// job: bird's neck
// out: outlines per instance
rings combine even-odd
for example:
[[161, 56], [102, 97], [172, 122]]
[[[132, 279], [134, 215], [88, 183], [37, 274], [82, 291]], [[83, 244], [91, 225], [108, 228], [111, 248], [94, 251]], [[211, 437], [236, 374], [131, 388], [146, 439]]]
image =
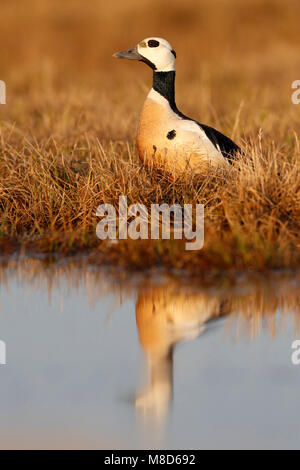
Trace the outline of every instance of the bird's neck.
[[174, 111], [177, 110], [175, 99], [175, 71], [171, 71], [165, 72], [153, 71], [153, 89], [161, 95], [168, 101], [170, 106]]

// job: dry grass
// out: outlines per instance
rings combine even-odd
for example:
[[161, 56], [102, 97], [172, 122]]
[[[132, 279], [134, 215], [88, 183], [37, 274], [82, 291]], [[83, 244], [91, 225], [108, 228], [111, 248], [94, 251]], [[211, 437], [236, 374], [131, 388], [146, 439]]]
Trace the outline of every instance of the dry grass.
[[[258, 269], [296, 267], [300, 265], [300, 189], [299, 106], [291, 104], [291, 83], [298, 78], [299, 22], [300, 4], [295, 0], [285, 2], [248, 0], [238, 4], [232, 0], [205, 1], [196, 6], [177, 1], [170, 6], [163, 2], [153, 1], [103, 2], [92, 0], [88, 3], [79, 0], [68, 3], [28, 0], [21, 6], [14, 0], [3, 2], [0, 24], [1, 79], [7, 81], [7, 105], [0, 108], [0, 245], [5, 252], [20, 247], [46, 253], [55, 252], [66, 254], [87, 250], [93, 262], [110, 262], [138, 268], [157, 266], [190, 270], [193, 274], [224, 269]], [[134, 140], [139, 110], [150, 85], [150, 71], [141, 65], [115, 61], [110, 57], [114, 51], [128, 47], [149, 35], [159, 35], [170, 39], [178, 55], [177, 102], [183, 111], [231, 136], [244, 147], [247, 158], [224, 172], [211, 171], [206, 177], [184, 177], [172, 183], [144, 169], [138, 161]], [[148, 206], [155, 202], [206, 204], [205, 247], [200, 252], [188, 252], [181, 241], [125, 241], [112, 245], [95, 238], [96, 208], [101, 202], [110, 202], [117, 207], [119, 195], [127, 195], [129, 204], [139, 202]]]

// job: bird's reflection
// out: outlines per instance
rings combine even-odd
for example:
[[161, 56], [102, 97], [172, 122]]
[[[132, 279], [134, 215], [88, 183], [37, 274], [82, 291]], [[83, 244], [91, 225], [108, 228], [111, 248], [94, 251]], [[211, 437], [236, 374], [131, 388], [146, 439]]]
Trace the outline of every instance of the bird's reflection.
[[[11, 283], [16, 279], [27, 291], [48, 291], [49, 303], [59, 295], [61, 312], [64, 312], [64, 296], [67, 298], [79, 289], [89, 298], [91, 309], [98, 304], [101, 311], [108, 308], [103, 306], [103, 298], [112, 297], [117, 306], [139, 294], [136, 306], [136, 318], [140, 342], [147, 358], [150, 379], [148, 387], [138, 393], [135, 402], [139, 412], [153, 416], [163, 418], [167, 413], [173, 392], [173, 354], [175, 345], [180, 342], [191, 340], [211, 329], [212, 324], [221, 327], [219, 319], [230, 313], [223, 326], [225, 335], [237, 340], [245, 336], [253, 342], [264, 329], [271, 339], [286, 328], [286, 322], [292, 320], [294, 336], [299, 338], [300, 326], [300, 270], [289, 273], [269, 273], [268, 276], [255, 274], [238, 276], [230, 279], [226, 276], [218, 281], [206, 280], [199, 288], [200, 278], [186, 280], [183, 275], [180, 279], [165, 275], [152, 274], [133, 276], [131, 272], [126, 272], [117, 270], [109, 274], [109, 271], [96, 268], [83, 259], [54, 262], [53, 258], [25, 257], [2, 258], [0, 265], [0, 287], [8, 290]], [[112, 314], [105, 317], [112, 320]]]
[[230, 312], [230, 303], [228, 299], [222, 299], [204, 292], [195, 291], [179, 285], [172, 281], [167, 281], [163, 285], [145, 287], [140, 290], [136, 305], [136, 317], [139, 339], [147, 359], [150, 378], [150, 383], [148, 387], [137, 394], [136, 407], [141, 414], [153, 416], [158, 419], [162, 418], [167, 414], [173, 393], [173, 353], [175, 345], [180, 342], [192, 340], [207, 331], [208, 324], [211, 320], [220, 318]]

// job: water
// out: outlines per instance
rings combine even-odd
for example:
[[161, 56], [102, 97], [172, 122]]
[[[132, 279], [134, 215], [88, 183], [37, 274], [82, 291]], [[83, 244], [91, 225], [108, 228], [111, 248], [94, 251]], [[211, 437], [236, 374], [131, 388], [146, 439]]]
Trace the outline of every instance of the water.
[[28, 259], [20, 263], [12, 261], [1, 268], [0, 307], [0, 338], [6, 345], [7, 365], [0, 365], [0, 445], [1, 449], [18, 448], [88, 448], [121, 449], [156, 448], [172, 449], [247, 448], [300, 448], [299, 394], [300, 386], [300, 366], [293, 365], [291, 359], [293, 341], [300, 338], [299, 327], [300, 298], [298, 280], [278, 277], [269, 282], [240, 280], [235, 288], [193, 285], [157, 275], [154, 279], [140, 277], [133, 279], [114, 278], [105, 271], [82, 265], [65, 264], [45, 266], [41, 261]]

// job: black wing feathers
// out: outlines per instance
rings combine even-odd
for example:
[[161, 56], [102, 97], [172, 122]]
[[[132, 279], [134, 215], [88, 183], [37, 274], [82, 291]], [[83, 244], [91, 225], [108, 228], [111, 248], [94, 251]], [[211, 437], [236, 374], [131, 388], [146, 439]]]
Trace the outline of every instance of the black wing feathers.
[[203, 124], [197, 123], [203, 130], [207, 136], [217, 149], [221, 151], [222, 155], [226, 158], [231, 162], [234, 158], [236, 153], [242, 152], [239, 146], [232, 141], [232, 140], [215, 129], [209, 126]]
[[176, 104], [175, 107], [171, 106], [173, 110], [177, 114], [183, 119], [192, 121], [196, 122], [213, 144], [219, 152], [220, 150], [222, 154], [231, 164], [233, 159], [235, 159], [236, 153], [243, 155], [241, 148], [234, 142], [229, 138], [218, 131], [212, 127], [200, 123], [186, 116], [177, 109]]

